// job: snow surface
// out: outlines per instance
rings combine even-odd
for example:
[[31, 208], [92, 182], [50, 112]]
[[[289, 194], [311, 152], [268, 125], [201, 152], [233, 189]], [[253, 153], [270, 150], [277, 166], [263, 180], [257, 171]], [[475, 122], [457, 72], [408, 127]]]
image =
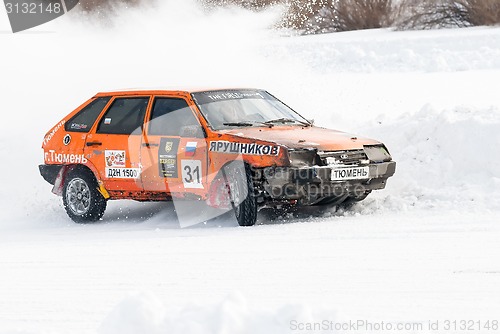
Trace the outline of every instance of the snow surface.
[[[500, 320], [500, 174], [500, 95], [497, 88], [500, 75], [500, 27], [413, 32], [374, 30], [292, 38], [268, 29], [279, 14], [279, 8], [260, 14], [234, 9], [205, 12], [190, 1], [167, 1], [153, 7], [119, 10], [120, 17], [104, 24], [72, 14], [32, 30], [11, 35], [6, 15], [0, 11], [0, 88], [3, 120], [0, 124], [0, 170], [2, 218], [0, 224], [0, 333], [307, 333], [291, 328], [291, 322], [351, 321], [420, 322], [449, 319]], [[224, 221], [181, 230], [170, 203], [111, 202], [101, 224], [75, 225], [66, 217], [59, 198], [50, 193], [51, 188], [38, 174], [37, 165], [42, 161], [41, 141], [46, 131], [70, 111], [98, 91], [132, 87], [170, 87], [180, 85], [209, 86], [245, 86], [265, 88], [320, 125], [384, 140], [398, 164], [397, 172], [385, 190], [376, 192], [349, 212], [305, 212], [297, 217], [270, 222], [261, 216], [258, 227], [240, 228]]]

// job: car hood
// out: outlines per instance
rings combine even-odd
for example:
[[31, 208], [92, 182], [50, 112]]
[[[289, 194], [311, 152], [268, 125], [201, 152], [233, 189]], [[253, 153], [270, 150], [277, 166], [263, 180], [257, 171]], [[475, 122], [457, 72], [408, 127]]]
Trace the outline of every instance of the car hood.
[[363, 138], [344, 132], [314, 126], [310, 127], [290, 126], [275, 126], [271, 128], [256, 127], [225, 130], [219, 131], [226, 134], [258, 141], [262, 141], [271, 142], [291, 148], [295, 149], [308, 148], [314, 148], [325, 151], [343, 150], [362, 149], [364, 145], [380, 144], [380, 142], [371, 139]]

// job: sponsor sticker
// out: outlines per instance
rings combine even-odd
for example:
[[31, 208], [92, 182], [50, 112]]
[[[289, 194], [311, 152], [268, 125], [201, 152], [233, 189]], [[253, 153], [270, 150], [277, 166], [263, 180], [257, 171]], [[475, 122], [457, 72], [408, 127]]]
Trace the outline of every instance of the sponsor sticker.
[[161, 138], [158, 154], [159, 173], [160, 177], [169, 178], [178, 178], [178, 166], [177, 155], [179, 143], [179, 138]]
[[275, 156], [279, 154], [279, 146], [273, 145], [266, 145], [254, 143], [240, 143], [224, 141], [211, 141], [210, 144], [210, 151], [213, 152], [233, 154], [259, 155], [268, 155]]
[[126, 161], [126, 154], [124, 150], [106, 150], [105, 153], [105, 157], [106, 167], [125, 167]]
[[261, 91], [247, 90], [224, 90], [222, 91], [215, 91], [195, 93], [194, 94], [195, 99], [197, 103], [202, 105], [204, 104], [221, 101], [235, 100], [248, 99], [266, 99], [265, 92]]
[[206, 96], [212, 101], [229, 100], [251, 98], [258, 98], [262, 99], [264, 98], [260, 92], [250, 92], [240, 91], [242, 92], [234, 91], [228, 91], [224, 92], [219, 92], [212, 94]]
[[140, 168], [114, 168], [106, 167], [105, 170], [106, 177], [110, 179], [136, 179], [140, 177]]
[[63, 121], [59, 122], [46, 136], [44, 139], [44, 145], [46, 145], [52, 138], [57, 132], [65, 123], [64, 119]]
[[111, 118], [105, 118], [104, 123], [106, 125], [110, 125], [112, 120]]
[[84, 155], [82, 154], [77, 154], [57, 153], [57, 152], [53, 150], [49, 150], [48, 152], [44, 152], [44, 157], [45, 163], [49, 164], [54, 163], [62, 164], [71, 163], [71, 164], [76, 163], [81, 163], [86, 164], [88, 161]]
[[66, 146], [70, 144], [71, 140], [71, 136], [70, 134], [66, 134], [63, 139], [63, 144]]
[[87, 124], [81, 124], [73, 123], [70, 125], [70, 129], [76, 130], [80, 130], [85, 129], [88, 127]]

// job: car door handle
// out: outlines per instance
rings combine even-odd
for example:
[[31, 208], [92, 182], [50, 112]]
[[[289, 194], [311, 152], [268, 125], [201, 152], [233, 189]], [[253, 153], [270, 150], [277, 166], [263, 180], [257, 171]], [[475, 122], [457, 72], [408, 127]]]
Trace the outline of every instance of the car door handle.
[[102, 142], [98, 142], [97, 141], [93, 142], [87, 142], [86, 145], [89, 146], [98, 146], [102, 145]]
[[157, 143], [143, 143], [142, 146], [149, 147], [153, 146], [157, 147], [160, 145]]

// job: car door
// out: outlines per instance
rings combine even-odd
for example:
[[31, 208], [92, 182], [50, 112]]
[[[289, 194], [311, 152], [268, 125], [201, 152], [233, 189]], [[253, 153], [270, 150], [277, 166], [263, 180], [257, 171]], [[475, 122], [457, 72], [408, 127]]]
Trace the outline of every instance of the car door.
[[145, 125], [145, 133], [141, 147], [141, 160], [142, 170], [141, 179], [145, 191], [162, 192], [177, 194], [193, 193], [200, 194], [206, 190], [207, 170], [207, 151], [204, 132], [194, 112], [184, 98], [171, 96], [156, 96], [153, 101], [151, 109], [147, 116], [148, 120]]
[[131, 96], [129, 97], [118, 97], [114, 98], [92, 132], [87, 135], [84, 151], [91, 163], [95, 166], [106, 189], [110, 191], [142, 191], [140, 161], [140, 152], [143, 123], [148, 105], [150, 100], [150, 96]]

